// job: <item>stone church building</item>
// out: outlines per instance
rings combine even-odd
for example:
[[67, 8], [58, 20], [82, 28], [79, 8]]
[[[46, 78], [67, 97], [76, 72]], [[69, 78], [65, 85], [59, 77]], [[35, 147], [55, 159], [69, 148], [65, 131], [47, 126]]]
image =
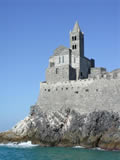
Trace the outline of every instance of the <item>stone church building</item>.
[[49, 83], [55, 83], [60, 81], [60, 82], [72, 80], [77, 80], [87, 78], [90, 73], [91, 68], [95, 68], [95, 64], [94, 59], [89, 59], [84, 56], [84, 35], [79, 26], [78, 22], [76, 22], [72, 31], [71, 33], [70, 31], [70, 48], [64, 47], [65, 46], [60, 46], [56, 49], [55, 49], [54, 53], [49, 59], [49, 65], [46, 71], [46, 81]]

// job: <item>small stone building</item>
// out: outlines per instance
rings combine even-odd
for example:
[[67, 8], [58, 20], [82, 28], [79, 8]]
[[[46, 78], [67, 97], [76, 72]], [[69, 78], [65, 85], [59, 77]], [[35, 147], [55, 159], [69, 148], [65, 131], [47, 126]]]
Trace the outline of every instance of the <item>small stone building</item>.
[[49, 83], [55, 83], [60, 81], [60, 82], [72, 80], [77, 80], [87, 78], [90, 73], [91, 68], [95, 68], [95, 64], [94, 59], [89, 59], [84, 56], [84, 35], [79, 26], [78, 22], [76, 22], [72, 31], [71, 33], [70, 31], [70, 48], [67, 48], [63, 46], [59, 46], [56, 50], [55, 48], [54, 54], [49, 58], [49, 65], [46, 71], [46, 81]]

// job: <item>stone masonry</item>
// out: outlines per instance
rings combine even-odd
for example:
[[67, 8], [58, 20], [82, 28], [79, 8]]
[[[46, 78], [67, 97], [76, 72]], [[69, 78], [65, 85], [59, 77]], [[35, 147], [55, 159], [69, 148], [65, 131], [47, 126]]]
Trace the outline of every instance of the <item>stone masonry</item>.
[[55, 83], [59, 81], [61, 82], [65, 81], [82, 79], [87, 78], [88, 78], [88, 74], [90, 74], [90, 71], [91, 67], [94, 67], [94, 63], [95, 63], [93, 59], [90, 60], [84, 56], [84, 35], [79, 26], [78, 22], [76, 22], [72, 31], [71, 33], [70, 31], [70, 49], [63, 46], [60, 46], [56, 49], [55, 50], [53, 56], [50, 57], [49, 61], [49, 65], [46, 71], [46, 81], [49, 83]]
[[50, 57], [49, 62], [49, 66], [46, 71], [46, 81], [40, 83], [40, 93], [38, 98], [37, 105], [41, 107], [45, 111], [57, 110], [61, 108], [66, 108], [70, 107], [71, 109], [75, 109], [81, 113], [89, 113], [95, 110], [106, 110], [106, 107], [109, 111], [111, 110], [118, 111], [118, 109], [120, 114], [120, 69], [115, 70], [111, 72], [107, 72], [105, 68], [101, 67], [95, 67], [93, 58], [90, 60], [84, 56], [84, 36], [79, 27], [77, 21], [71, 33], [70, 31], [70, 49], [63, 46], [58, 47], [54, 52], [54, 55]]

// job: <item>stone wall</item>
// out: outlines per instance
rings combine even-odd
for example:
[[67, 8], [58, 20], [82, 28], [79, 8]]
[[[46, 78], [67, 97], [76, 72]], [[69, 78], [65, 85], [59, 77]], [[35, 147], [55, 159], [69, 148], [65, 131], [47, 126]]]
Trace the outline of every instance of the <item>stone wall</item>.
[[60, 82], [64, 81], [68, 81], [69, 79], [69, 65], [65, 65], [63, 66], [59, 66], [55, 67], [47, 68], [46, 73], [46, 81], [49, 83], [55, 83], [59, 81], [62, 81]]
[[69, 80], [76, 80], [77, 76], [77, 75], [76, 71], [77, 73], [76, 69], [75, 69], [70, 66], [69, 70], [70, 72], [69, 76]]
[[104, 79], [95, 79], [97, 80], [91, 79], [64, 82], [64, 83], [59, 82], [55, 84], [40, 83], [40, 94], [38, 98], [37, 104], [41, 106], [44, 110], [49, 111], [57, 110], [63, 107], [70, 107], [70, 108], [78, 110], [78, 112], [83, 113], [89, 113], [95, 110], [107, 110], [111, 111], [113, 110], [120, 113], [120, 79], [112, 79], [108, 80], [103, 78]]
[[65, 65], [63, 66], [59, 66], [55, 67], [47, 68], [46, 73], [46, 79], [47, 83], [54, 83], [66, 81], [72, 80], [76, 80], [76, 69], [73, 68], [69, 65]]
[[76, 52], [72, 52], [71, 57], [71, 67], [76, 68], [80, 68], [80, 57]]
[[88, 78], [89, 71], [91, 66], [91, 61], [84, 57], [81, 57], [80, 60], [80, 78]]
[[106, 72], [106, 69], [102, 67], [99, 68], [92, 68], [90, 69], [90, 73], [88, 77], [91, 78], [100, 77], [98, 78], [103, 77], [104, 77], [105, 74], [107, 76], [108, 73], [109, 77], [110, 75], [111, 74]]

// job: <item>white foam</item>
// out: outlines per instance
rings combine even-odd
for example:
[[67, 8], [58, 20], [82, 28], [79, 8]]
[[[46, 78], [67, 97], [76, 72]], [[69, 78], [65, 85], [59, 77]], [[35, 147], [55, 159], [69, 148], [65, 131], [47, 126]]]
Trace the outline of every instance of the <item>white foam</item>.
[[75, 146], [72, 148], [85, 148], [82, 146]]
[[27, 141], [29, 142], [23, 142], [19, 143], [15, 142], [6, 144], [1, 143], [0, 146], [3, 146], [17, 148], [22, 148], [35, 147], [39, 145], [32, 144], [31, 141]]
[[94, 148], [91, 149], [95, 150], [106, 151], [105, 149], [102, 149], [98, 147]]
[[[106, 150], [96, 147], [97, 148], [91, 148], [89, 149], [95, 150], [106, 151]], [[75, 146], [72, 148], [84, 148], [86, 147], [80, 146]]]
[[117, 152], [118, 151], [119, 153], [119, 150], [112, 150], [102, 149], [98, 147], [97, 148], [93, 148], [93, 149], [103, 151], [112, 151], [115, 152], [113, 151]]
[[98, 150], [105, 151], [107, 150], [103, 149], [97, 147], [96, 149]]

